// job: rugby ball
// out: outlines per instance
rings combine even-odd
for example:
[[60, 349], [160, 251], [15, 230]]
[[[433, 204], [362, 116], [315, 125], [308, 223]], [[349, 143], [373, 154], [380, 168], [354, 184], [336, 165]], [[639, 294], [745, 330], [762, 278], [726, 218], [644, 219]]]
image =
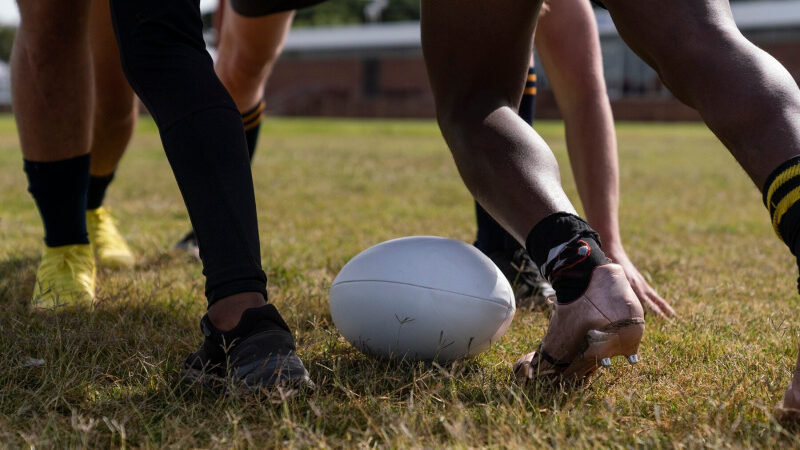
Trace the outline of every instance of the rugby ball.
[[506, 278], [493, 262], [473, 246], [457, 240], [428, 236], [414, 236], [387, 241], [364, 250], [349, 261], [335, 278], [330, 289], [330, 310], [335, 326], [352, 345], [366, 354], [388, 359], [433, 360], [444, 362], [475, 355], [485, 350], [505, 333], [513, 318], [515, 310], [514, 294]]

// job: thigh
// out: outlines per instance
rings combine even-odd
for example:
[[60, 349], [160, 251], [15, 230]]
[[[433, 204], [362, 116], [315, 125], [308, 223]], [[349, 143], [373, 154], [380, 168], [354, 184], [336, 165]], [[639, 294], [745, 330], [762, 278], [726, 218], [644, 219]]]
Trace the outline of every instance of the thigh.
[[228, 108], [238, 116], [238, 111], [229, 95], [216, 76], [211, 58], [207, 53], [202, 34], [202, 23], [198, 0], [111, 0], [112, 20], [119, 47], [123, 70], [132, 87], [144, 103], [162, 131], [194, 113], [213, 108]]
[[665, 65], [682, 64], [683, 58], [692, 55], [692, 50], [700, 46], [714, 45], [717, 38], [721, 38], [726, 32], [737, 32], [728, 0], [672, 0], [667, 2], [660, 0], [602, 0], [609, 11], [619, 33], [629, 46], [650, 65], [659, 70]]
[[248, 17], [235, 12], [231, 5], [227, 3], [221, 29], [218, 64], [223, 67], [229, 62], [237, 65], [239, 69], [251, 67], [260, 73], [267, 65], [271, 65], [281, 52], [292, 23], [294, 14], [293, 10], [275, 13], [257, 17]]
[[301, 9], [321, 3], [327, 0], [229, 0], [232, 7], [238, 14], [247, 17], [258, 17], [278, 13], [291, 11]]
[[421, 0], [421, 21], [423, 50], [431, 84], [439, 111], [461, 105], [493, 108], [511, 105], [515, 110], [521, 97], [532, 46], [532, 35], [541, 1], [521, 0]]

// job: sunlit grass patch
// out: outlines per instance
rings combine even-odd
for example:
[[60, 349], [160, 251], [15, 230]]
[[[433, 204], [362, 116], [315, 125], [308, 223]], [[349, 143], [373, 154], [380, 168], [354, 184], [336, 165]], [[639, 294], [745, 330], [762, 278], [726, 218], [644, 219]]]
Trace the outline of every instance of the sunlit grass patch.
[[[490, 350], [472, 359], [445, 366], [377, 361], [358, 353], [336, 332], [328, 312], [327, 291], [338, 270], [356, 253], [383, 240], [409, 235], [440, 235], [471, 242], [474, 238], [474, 207], [433, 121], [268, 119], [265, 123], [253, 166], [264, 268], [270, 279], [269, 294], [296, 334], [299, 350], [318, 388], [285, 401], [213, 394], [197, 386], [179, 385], [182, 361], [201, 342], [198, 321], [205, 308], [201, 268], [189, 258], [169, 251], [189, 227], [187, 216], [152, 122], [144, 118], [106, 199], [139, 261], [133, 270], [99, 272], [97, 305], [82, 310], [42, 313], [27, 308], [41, 245], [41, 225], [27, 188], [12, 119], [0, 119], [0, 403], [0, 447], [321, 447], [470, 447], [607, 446], [766, 447], [800, 445], [800, 441], [770, 418], [788, 382], [796, 353], [799, 309], [794, 261], [772, 231], [758, 192], [709, 131], [697, 124], [620, 124], [619, 129], [623, 236], [629, 255], [682, 316], [672, 322], [650, 319], [641, 350], [642, 363], [632, 367], [620, 359], [584, 386], [516, 385], [510, 374], [511, 362], [536, 346], [548, 323], [544, 315], [519, 311], [508, 334]], [[577, 201], [565, 151], [562, 125], [548, 122], [537, 126], [560, 160], [566, 192]]]

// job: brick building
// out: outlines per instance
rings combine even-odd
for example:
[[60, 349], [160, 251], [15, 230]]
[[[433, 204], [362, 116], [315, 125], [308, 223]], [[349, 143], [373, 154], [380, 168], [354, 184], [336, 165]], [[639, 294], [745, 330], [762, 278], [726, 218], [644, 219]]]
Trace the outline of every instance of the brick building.
[[[272, 76], [267, 91], [267, 104], [271, 113], [282, 115], [382, 117], [434, 117], [434, 106], [421, 53], [418, 22], [292, 30], [283, 55]], [[617, 34], [608, 14], [599, 10], [596, 12], [603, 50], [605, 75], [616, 118], [622, 120], [698, 120], [697, 113], [674, 99], [658, 80], [656, 74], [628, 49]], [[780, 60], [800, 82], [800, 0], [757, 1], [733, 3], [734, 15], [738, 24], [748, 38]], [[556, 118], [558, 113], [544, 73], [541, 77], [537, 109], [538, 117]]]

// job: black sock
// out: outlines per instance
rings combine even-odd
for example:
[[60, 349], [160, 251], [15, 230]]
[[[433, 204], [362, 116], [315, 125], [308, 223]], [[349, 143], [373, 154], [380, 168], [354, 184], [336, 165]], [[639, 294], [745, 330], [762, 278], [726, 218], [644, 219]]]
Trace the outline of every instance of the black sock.
[[498, 222], [497, 222], [476, 201], [475, 205], [477, 224], [477, 234], [474, 246], [488, 256], [499, 251], [514, 251], [522, 247]]
[[265, 105], [263, 101], [261, 101], [254, 107], [246, 111], [241, 113], [244, 127], [247, 146], [251, 163], [255, 152], [255, 151], [260, 130], [260, 126], [263, 116], [263, 112]]
[[95, 176], [90, 176], [87, 197], [87, 209], [90, 210], [96, 209], [102, 206], [105, 194], [108, 187], [114, 177], [114, 171], [110, 175], [97, 177]]
[[48, 247], [89, 243], [86, 225], [86, 211], [90, 156], [86, 154], [75, 158], [50, 162], [36, 162], [25, 160], [24, 167], [29, 183], [28, 190], [33, 196], [42, 219], [45, 234], [44, 241]]
[[[763, 191], [763, 200], [769, 211], [774, 230], [796, 258], [798, 266], [800, 268], [800, 156], [787, 160], [772, 172], [765, 183]], [[798, 290], [800, 293], [800, 278], [798, 278]]]
[[572, 214], [561, 212], [546, 217], [533, 228], [526, 240], [528, 252], [541, 271], [543, 276], [549, 280], [556, 292], [558, 302], [565, 303], [572, 301], [584, 293], [590, 281], [592, 272], [595, 267], [609, 262], [602, 251], [599, 235], [581, 218]]
[[535, 109], [535, 100], [537, 92], [537, 76], [535, 66], [531, 66], [528, 70], [528, 74], [522, 99], [519, 108], [519, 114], [521, 118], [533, 126]]
[[478, 231], [475, 240], [475, 246], [487, 256], [497, 252], [508, 250], [509, 244], [509, 238], [518, 249], [520, 246], [508, 232], [501, 227], [493, 217], [477, 202], [475, 202], [475, 218], [478, 224]]

